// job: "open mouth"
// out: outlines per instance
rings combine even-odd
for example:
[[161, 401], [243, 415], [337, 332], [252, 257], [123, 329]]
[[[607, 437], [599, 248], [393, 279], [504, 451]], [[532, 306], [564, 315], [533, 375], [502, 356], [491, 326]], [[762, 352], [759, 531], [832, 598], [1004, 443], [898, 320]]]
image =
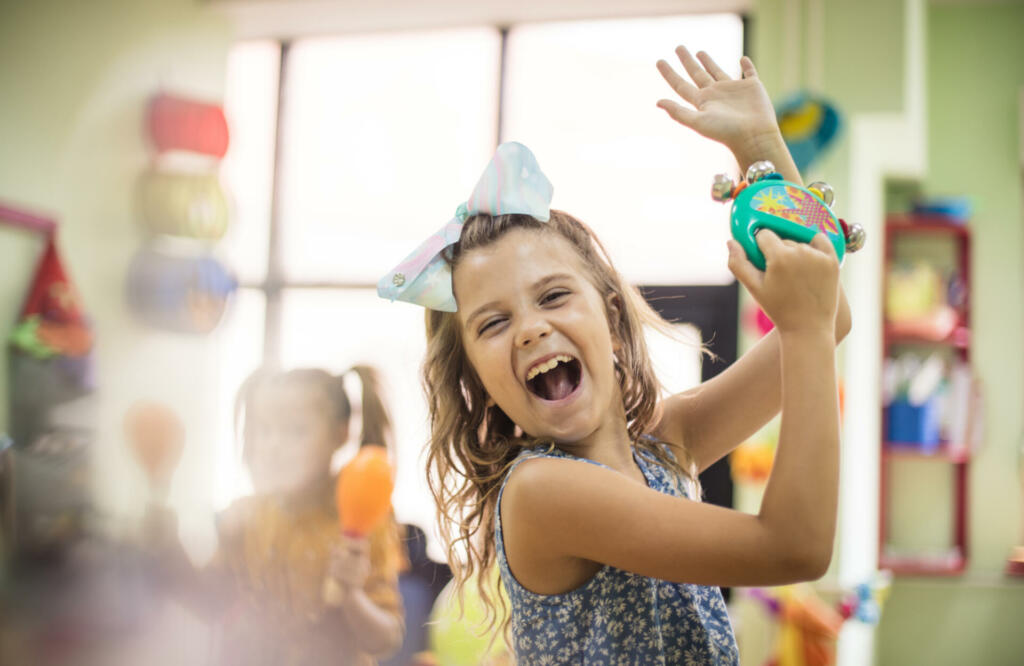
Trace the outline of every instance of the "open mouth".
[[540, 398], [549, 401], [561, 400], [572, 394], [580, 384], [582, 369], [579, 361], [566, 355], [559, 355], [542, 364], [531, 369], [526, 383], [529, 390]]

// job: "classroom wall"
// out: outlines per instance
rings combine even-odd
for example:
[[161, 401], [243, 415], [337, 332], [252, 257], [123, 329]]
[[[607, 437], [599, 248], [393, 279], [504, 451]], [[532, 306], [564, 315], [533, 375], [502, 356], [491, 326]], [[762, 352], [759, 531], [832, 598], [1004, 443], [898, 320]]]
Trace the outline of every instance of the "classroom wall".
[[[1001, 573], [1011, 546], [1023, 540], [1019, 480], [1024, 371], [1020, 348], [1024, 335], [1024, 275], [1017, 95], [1024, 82], [1024, 48], [1018, 36], [1024, 13], [1021, 3], [841, 2], [761, 1], [754, 8], [751, 44], [762, 77], [772, 93], [807, 84], [818, 73], [820, 86], [846, 114], [846, 131], [836, 147], [805, 178], [822, 178], [836, 187], [839, 215], [875, 226], [881, 221], [885, 177], [909, 178], [918, 181], [928, 195], [966, 195], [973, 200], [973, 361], [986, 389], [985, 441], [970, 470], [970, 567], [963, 577], [896, 579], [877, 633], [855, 632], [856, 649], [841, 651], [841, 664], [869, 663], [863, 649], [873, 643], [873, 662], [880, 664], [1019, 664], [1024, 648], [1020, 619], [1024, 611], [1024, 584], [1006, 579]], [[877, 465], [878, 391], [870, 382], [880, 350], [877, 296], [858, 300], [856, 291], [867, 281], [877, 290], [881, 260], [870, 248], [850, 258], [844, 270], [844, 283], [854, 305], [855, 329], [846, 343], [841, 364], [847, 377], [868, 374], [847, 387], [848, 404], [844, 448], [844, 482], [839, 542], [832, 575], [877, 546], [870, 522], [877, 516], [877, 478], [870, 469]], [[900, 489], [899, 498], [905, 514], [918, 516], [909, 540], [930, 538], [950, 524], [941, 520], [951, 504], [948, 468], [927, 463], [904, 479], [914, 487]], [[880, 228], [869, 227], [869, 243], [878, 243]], [[925, 71], [919, 86], [914, 83], [919, 61]], [[850, 543], [852, 534], [871, 544]], [[893, 146], [876, 145], [887, 136]], [[814, 30], [822, 24], [823, 43]], [[862, 471], [849, 476], [849, 466]]]
[[[927, 57], [928, 169], [923, 183], [926, 194], [968, 196], [972, 202], [972, 264], [973, 366], [983, 382], [985, 397], [985, 440], [970, 469], [970, 565], [967, 575], [949, 581], [916, 579], [897, 584], [878, 635], [878, 664], [1018, 664], [1024, 657], [1024, 633], [1020, 632], [1024, 608], [1024, 581], [1010, 582], [1001, 573], [1012, 545], [1023, 543], [1020, 469], [1024, 430], [1021, 413], [1024, 402], [1024, 259], [1024, 223], [1018, 118], [1018, 95], [1024, 84], [1024, 44], [1019, 37], [1024, 21], [1024, 5], [1019, 3], [961, 4], [931, 4], [926, 12], [929, 48]], [[919, 511], [945, 502], [945, 489], [922, 484], [916, 490]]]
[[[60, 223], [58, 242], [69, 274], [79, 290], [96, 332], [96, 368], [100, 394], [94, 476], [100, 519], [114, 530], [123, 527], [121, 518], [139, 512], [146, 485], [120, 438], [120, 423], [127, 405], [140, 396], [163, 400], [176, 407], [190, 426], [180, 480], [172, 491], [171, 503], [186, 504], [186, 494], [202, 505], [212, 467], [204, 441], [217, 380], [213, 360], [218, 340], [155, 333], [133, 321], [123, 304], [126, 271], [132, 255], [141, 243], [133, 201], [135, 179], [150, 159], [142, 130], [146, 100], [162, 88], [216, 101], [223, 96], [226, 56], [233, 36], [228, 21], [197, 0], [98, 0], [86, 2], [0, 0], [0, 201], [57, 217]], [[0, 227], [0, 330], [10, 330], [25, 293], [40, 244], [29, 235]], [[7, 422], [6, 358], [0, 361], [0, 431]]]

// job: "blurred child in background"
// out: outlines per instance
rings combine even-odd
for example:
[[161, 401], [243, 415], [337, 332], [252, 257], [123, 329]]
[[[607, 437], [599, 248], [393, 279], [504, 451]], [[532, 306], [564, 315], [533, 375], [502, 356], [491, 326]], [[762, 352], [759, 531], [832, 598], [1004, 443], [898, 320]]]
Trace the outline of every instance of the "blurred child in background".
[[[405, 561], [393, 517], [363, 540], [342, 536], [335, 501], [331, 460], [336, 451], [348, 441], [351, 406], [343, 384], [346, 374], [332, 375], [320, 369], [299, 369], [286, 372], [257, 371], [242, 384], [236, 401], [235, 422], [243, 431], [243, 459], [251, 474], [254, 494], [237, 500], [217, 518], [218, 549], [210, 564], [198, 570], [191, 565], [176, 538], [176, 518], [165, 506], [153, 504], [147, 515], [147, 532], [158, 559], [161, 580], [190, 607], [219, 621], [221, 630], [215, 663], [237, 665], [371, 664], [400, 648], [404, 631], [397, 577]], [[359, 445], [376, 444], [390, 447], [391, 423], [380, 394], [376, 372], [367, 366], [352, 367], [362, 384], [362, 432]], [[169, 481], [170, 472], [154, 481], [155, 492], [161, 497]], [[327, 580], [340, 594], [324, 595]]]

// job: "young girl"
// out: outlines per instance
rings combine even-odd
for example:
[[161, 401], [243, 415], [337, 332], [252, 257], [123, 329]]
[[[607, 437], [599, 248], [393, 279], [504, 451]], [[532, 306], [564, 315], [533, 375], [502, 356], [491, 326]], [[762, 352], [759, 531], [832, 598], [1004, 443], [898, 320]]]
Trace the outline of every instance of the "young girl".
[[[624, 283], [590, 229], [566, 213], [547, 210], [552, 190], [527, 149], [519, 144], [503, 144], [457, 217], [381, 281], [380, 294], [427, 305], [428, 351], [424, 369], [432, 432], [428, 463], [455, 574], [462, 581], [497, 562], [511, 605], [510, 639], [520, 664], [737, 663], [737, 647], [718, 586], [772, 585], [820, 577], [829, 563], [835, 530], [838, 472], [838, 422], [834, 347], [849, 327], [849, 312], [838, 286], [838, 260], [821, 234], [811, 244], [797, 244], [765, 231], [756, 238], [768, 261], [765, 273], [754, 268], [734, 241], [729, 241], [729, 267], [774, 321], [776, 330], [716, 379], [661, 402], [641, 327], [663, 324], [634, 289]], [[790, 182], [799, 178], [777, 128], [772, 107], [749, 59], [741, 60], [743, 79], [731, 80], [707, 55], [676, 51], [693, 82], [686, 81], [662, 60], [657, 68], [692, 109], [664, 99], [658, 104], [680, 123], [730, 147], [744, 170], [754, 160], [771, 159]], [[780, 446], [759, 514], [749, 515], [699, 502], [695, 476], [764, 425], [782, 407]]]
[[[198, 573], [192, 568], [176, 540], [173, 517], [155, 507], [150, 516], [150, 533], [162, 542], [163, 572], [171, 586], [193, 607], [223, 620], [219, 664], [352, 664], [365, 665], [400, 648], [403, 634], [401, 605], [397, 585], [397, 572], [404, 561], [393, 519], [363, 540], [342, 537], [335, 506], [330, 461], [336, 449], [347, 441], [351, 406], [343, 385], [344, 375], [335, 376], [314, 368], [283, 372], [258, 371], [242, 384], [236, 404], [236, 421], [243, 425], [243, 457], [251, 473], [254, 495], [237, 500], [218, 519], [219, 546], [213, 562]], [[390, 419], [379, 395], [376, 375], [369, 367], [353, 367], [363, 384], [361, 445], [386, 444], [390, 438]], [[332, 579], [341, 587], [341, 598], [324, 601], [324, 580]]]

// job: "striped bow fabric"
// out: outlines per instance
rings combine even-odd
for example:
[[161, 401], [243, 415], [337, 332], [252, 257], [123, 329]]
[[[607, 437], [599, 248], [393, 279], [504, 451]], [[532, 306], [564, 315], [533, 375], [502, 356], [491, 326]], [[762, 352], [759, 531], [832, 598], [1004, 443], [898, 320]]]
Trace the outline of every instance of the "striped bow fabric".
[[442, 254], [444, 249], [458, 242], [465, 221], [480, 212], [492, 215], [525, 214], [544, 222], [549, 220], [553, 187], [541, 171], [535, 157], [525, 145], [514, 142], [500, 144], [467, 202], [459, 206], [453, 219], [428, 238], [399, 264], [381, 278], [377, 286], [378, 296], [391, 300], [400, 300], [420, 305], [430, 309], [455, 312], [457, 307], [453, 293], [450, 267]]

